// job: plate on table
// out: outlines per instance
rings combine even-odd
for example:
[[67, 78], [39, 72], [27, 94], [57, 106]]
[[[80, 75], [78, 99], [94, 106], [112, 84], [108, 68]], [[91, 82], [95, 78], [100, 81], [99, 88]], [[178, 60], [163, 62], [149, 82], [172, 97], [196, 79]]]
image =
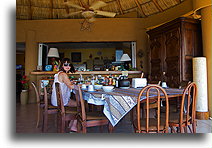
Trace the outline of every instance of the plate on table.
[[170, 87], [163, 87], [161, 88], [167, 89]]
[[102, 89], [95, 89], [95, 91], [102, 91]]
[[120, 89], [129, 89], [131, 87], [120, 87]]
[[96, 90], [91, 91], [87, 90], [83, 90], [86, 92], [96, 92]]

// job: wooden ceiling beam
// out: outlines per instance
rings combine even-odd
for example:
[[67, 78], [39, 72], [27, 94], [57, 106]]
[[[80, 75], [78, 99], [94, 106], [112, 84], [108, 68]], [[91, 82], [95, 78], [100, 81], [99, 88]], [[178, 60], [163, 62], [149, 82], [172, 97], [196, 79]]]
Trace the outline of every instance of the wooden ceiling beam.
[[181, 3], [181, 0], [175, 0], [178, 4]]
[[135, 0], [135, 2], [139, 10], [144, 17], [146, 17], [146, 16], [143, 10], [138, 1], [139, 0]]
[[160, 12], [164, 11], [160, 6], [157, 1], [158, 0], [152, 0], [152, 1], [156, 7]]
[[50, 0], [51, 7], [50, 10], [50, 18], [53, 18], [53, 0]]
[[119, 0], [116, 0], [118, 6], [120, 10], [122, 16], [124, 14], [123, 11], [123, 9], [122, 8]]
[[65, 5], [66, 13], [69, 14], [69, 8], [70, 7], [66, 6]]
[[29, 15], [31, 21], [32, 19], [32, 4], [31, 0], [29, 0]]
[[83, 7], [84, 6], [81, 0], [78, 0], [80, 6]]
[[[69, 14], [69, 8], [66, 4], [65, 6], [65, 9], [67, 14]], [[67, 0], [64, 0], [64, 2], [67, 2]]]

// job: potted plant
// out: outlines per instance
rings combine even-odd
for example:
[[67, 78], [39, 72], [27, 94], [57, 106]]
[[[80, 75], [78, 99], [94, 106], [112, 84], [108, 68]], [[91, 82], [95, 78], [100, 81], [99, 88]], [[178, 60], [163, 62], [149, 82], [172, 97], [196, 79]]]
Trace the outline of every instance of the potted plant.
[[29, 83], [28, 85], [29, 80], [26, 75], [23, 75], [21, 79], [22, 89], [21, 96], [20, 100], [22, 105], [23, 105], [27, 104], [28, 100], [28, 95]]

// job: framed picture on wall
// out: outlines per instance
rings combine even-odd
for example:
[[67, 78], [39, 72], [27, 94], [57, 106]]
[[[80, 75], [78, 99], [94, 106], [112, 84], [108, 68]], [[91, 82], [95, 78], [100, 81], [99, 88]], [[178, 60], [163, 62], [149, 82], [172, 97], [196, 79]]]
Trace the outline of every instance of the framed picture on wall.
[[61, 60], [64, 58], [64, 53], [63, 52], [59, 52], [60, 61]]
[[72, 62], [81, 62], [81, 52], [72, 52], [71, 54], [71, 58]]

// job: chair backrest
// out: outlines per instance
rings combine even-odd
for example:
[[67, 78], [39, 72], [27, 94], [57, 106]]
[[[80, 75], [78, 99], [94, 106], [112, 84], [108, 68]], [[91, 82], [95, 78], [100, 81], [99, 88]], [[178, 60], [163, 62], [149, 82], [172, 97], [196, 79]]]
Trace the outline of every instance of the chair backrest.
[[44, 105], [45, 103], [44, 110], [47, 111], [48, 109], [48, 104], [49, 106], [48, 99], [47, 91], [46, 87], [43, 87], [44, 95], [43, 93], [44, 97]]
[[[137, 118], [138, 132], [141, 132], [141, 120], [140, 122], [141, 114], [141, 97], [145, 97], [144, 104], [145, 102], [146, 108], [146, 127], [145, 132], [149, 133], [149, 125], [150, 113], [150, 109], [149, 107], [151, 102], [157, 102], [157, 123], [156, 128], [157, 126], [157, 131], [155, 132], [159, 132], [160, 130], [161, 119], [160, 112], [161, 105], [160, 102], [162, 98], [163, 98], [166, 103], [166, 109], [165, 126], [165, 132], [168, 132], [168, 127], [169, 127], [168, 123], [169, 117], [169, 108], [168, 97], [166, 91], [160, 86], [156, 84], [150, 84], [152, 85], [148, 85], [141, 90], [138, 97], [137, 102]], [[154, 91], [154, 97], [151, 97], [151, 91]]]
[[[186, 125], [188, 125], [188, 122], [194, 122], [196, 114], [196, 99], [197, 91], [197, 87], [195, 83], [196, 82], [190, 82], [192, 83], [188, 83], [187, 87], [184, 90], [181, 103], [180, 111], [180, 115], [179, 122], [181, 126], [184, 123], [182, 122], [186, 122]], [[186, 119], [186, 121], [184, 120], [182, 119]], [[186, 118], [183, 117], [187, 116], [186, 117]]]
[[36, 97], [36, 102], [39, 103], [40, 103], [41, 99], [40, 101], [40, 96], [38, 92], [38, 90], [36, 86], [35, 82], [31, 82], [32, 85], [35, 91]]
[[47, 91], [47, 95], [51, 95], [52, 93], [52, 87], [54, 80], [50, 79], [42, 78], [39, 82], [39, 86], [37, 87], [38, 89], [38, 93], [42, 95], [43, 95], [43, 90], [42, 92], [44, 85], [46, 87]]
[[86, 119], [86, 113], [84, 100], [82, 96], [82, 94], [81, 87], [78, 85], [74, 85], [74, 89], [77, 105], [77, 110], [82, 119], [82, 121], [85, 121]]
[[60, 90], [60, 85], [57, 81], [55, 84], [56, 93], [57, 101], [58, 110], [61, 114], [65, 114], [65, 109], [62, 97], [61, 88]]

